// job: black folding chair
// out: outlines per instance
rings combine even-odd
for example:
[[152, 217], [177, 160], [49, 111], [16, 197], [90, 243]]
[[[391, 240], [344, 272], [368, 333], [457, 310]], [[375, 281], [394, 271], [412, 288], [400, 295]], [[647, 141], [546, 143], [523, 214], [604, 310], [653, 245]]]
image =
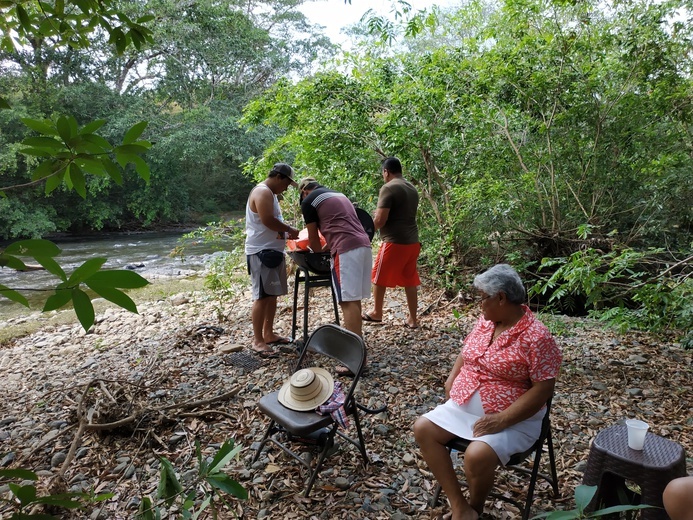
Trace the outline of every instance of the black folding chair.
[[314, 411], [302, 412], [292, 410], [282, 405], [278, 400], [279, 391], [263, 396], [259, 402], [259, 407], [271, 420], [267, 430], [253, 458], [253, 463], [257, 461], [264, 447], [270, 442], [276, 445], [311, 471], [311, 465], [289, 448], [288, 444], [296, 441], [319, 445], [320, 451], [318, 459], [305, 488], [304, 496], [308, 496], [322, 465], [334, 443], [336, 434], [359, 449], [365, 466], [369, 463], [359, 417], [359, 408], [365, 409], [355, 401], [354, 392], [363, 370], [366, 357], [366, 345], [361, 337], [337, 325], [328, 324], [317, 328], [310, 337], [302, 350], [294, 371], [311, 366], [320, 366], [327, 369], [325, 356], [347, 367], [354, 375], [353, 380], [345, 390], [345, 412], [352, 421], [357, 433], [358, 439], [353, 439], [340, 430], [340, 425], [329, 415], [320, 415]]
[[[491, 491], [490, 496], [514, 505], [523, 511], [522, 520], [528, 520], [537, 480], [541, 478], [551, 485], [554, 497], [558, 497], [559, 493], [558, 486], [558, 480], [551, 431], [550, 418], [551, 402], [551, 397], [547, 402], [546, 414], [543, 419], [541, 433], [539, 439], [526, 451], [512, 455], [505, 469], [513, 470], [530, 476], [530, 480], [524, 507], [518, 501]], [[460, 438], [454, 438], [446, 445], [449, 451], [456, 450], [464, 454], [471, 441]], [[550, 464], [550, 474], [539, 473], [541, 454], [546, 443]], [[441, 490], [440, 484], [438, 484], [430, 505], [434, 508], [438, 503]], [[534, 452], [534, 461], [530, 469], [521, 463]]]

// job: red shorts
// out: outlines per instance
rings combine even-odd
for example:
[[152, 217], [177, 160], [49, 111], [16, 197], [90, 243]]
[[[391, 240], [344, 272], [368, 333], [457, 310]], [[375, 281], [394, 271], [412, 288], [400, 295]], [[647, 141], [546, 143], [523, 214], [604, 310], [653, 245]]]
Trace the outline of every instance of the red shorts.
[[417, 261], [421, 248], [421, 243], [405, 244], [397, 244], [385, 242], [381, 245], [374, 263], [372, 271], [372, 283], [376, 285], [387, 287], [415, 287], [421, 284], [417, 269]]

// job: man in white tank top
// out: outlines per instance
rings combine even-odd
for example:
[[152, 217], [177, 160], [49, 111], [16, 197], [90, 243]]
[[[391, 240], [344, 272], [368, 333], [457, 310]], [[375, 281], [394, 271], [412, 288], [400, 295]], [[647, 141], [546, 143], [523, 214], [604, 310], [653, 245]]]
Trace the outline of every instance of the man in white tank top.
[[245, 250], [252, 287], [253, 303], [251, 314], [253, 329], [252, 350], [263, 357], [276, 357], [269, 344], [289, 341], [275, 333], [273, 328], [277, 302], [277, 297], [287, 293], [287, 282], [284, 252], [286, 238], [298, 239], [299, 230], [284, 222], [277, 196], [287, 190], [290, 185], [295, 186], [294, 171], [287, 163], [277, 163], [270, 172], [267, 179], [254, 187], [249, 196], [246, 207], [246, 233]]

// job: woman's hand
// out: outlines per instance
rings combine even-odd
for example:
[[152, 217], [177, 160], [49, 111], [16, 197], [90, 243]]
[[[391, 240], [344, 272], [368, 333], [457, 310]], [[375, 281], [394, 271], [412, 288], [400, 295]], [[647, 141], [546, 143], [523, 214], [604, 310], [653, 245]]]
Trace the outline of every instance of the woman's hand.
[[498, 433], [507, 427], [503, 418], [502, 414], [486, 414], [476, 421], [473, 427], [473, 435], [477, 437], [490, 434]]

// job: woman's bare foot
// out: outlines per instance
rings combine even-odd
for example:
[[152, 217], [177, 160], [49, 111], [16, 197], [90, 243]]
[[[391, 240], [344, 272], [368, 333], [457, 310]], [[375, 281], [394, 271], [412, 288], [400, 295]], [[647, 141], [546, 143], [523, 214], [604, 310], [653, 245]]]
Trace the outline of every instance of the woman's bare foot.
[[410, 318], [405, 322], [406, 327], [410, 328], [411, 329], [418, 329], [419, 327], [419, 325], [418, 321], [415, 321]]
[[479, 520], [479, 513], [473, 508], [467, 504], [459, 511], [454, 510], [442, 516], [443, 520]]

